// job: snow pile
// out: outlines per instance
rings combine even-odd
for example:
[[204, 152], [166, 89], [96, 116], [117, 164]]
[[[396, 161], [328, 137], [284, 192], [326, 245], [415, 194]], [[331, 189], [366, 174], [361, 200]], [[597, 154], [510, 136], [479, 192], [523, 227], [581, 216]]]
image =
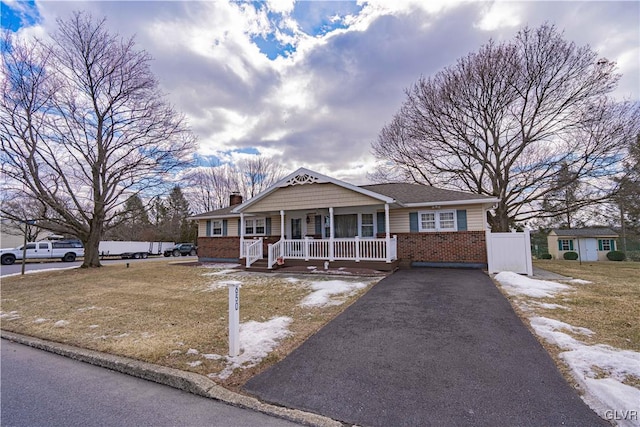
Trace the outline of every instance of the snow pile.
[[[577, 327], [552, 319], [540, 317], [530, 318], [531, 325], [537, 333], [547, 341], [560, 347], [564, 351], [559, 355], [568, 365], [572, 371], [574, 377], [586, 391], [584, 399], [599, 415], [605, 418], [610, 414], [612, 409], [623, 411], [637, 410], [640, 400], [640, 390], [622, 383], [630, 376], [640, 378], [640, 353], [627, 350], [621, 350], [604, 344], [588, 345], [561, 331], [566, 330], [575, 334], [594, 335], [589, 329]], [[633, 425], [631, 420], [617, 420], [619, 426]]]
[[494, 277], [510, 295], [523, 295], [535, 298], [548, 298], [553, 297], [558, 293], [568, 291], [572, 289], [570, 286], [554, 282], [533, 279], [513, 272], [500, 272]]
[[344, 300], [332, 299], [332, 296], [337, 295], [346, 294], [348, 295], [360, 289], [364, 288], [369, 284], [361, 282], [349, 282], [338, 280], [332, 280], [330, 281], [321, 281], [311, 282], [310, 286], [313, 290], [313, 292], [304, 298], [300, 304], [303, 307], [318, 307], [328, 305], [338, 305], [343, 304]]
[[[240, 329], [239, 340], [241, 349], [240, 355], [233, 357], [226, 357], [227, 363], [225, 368], [218, 374], [209, 374], [208, 377], [217, 377], [221, 379], [225, 379], [229, 377], [235, 369], [245, 369], [255, 366], [271, 352], [277, 346], [279, 341], [285, 338], [291, 334], [288, 327], [292, 320], [290, 317], [276, 317], [264, 322], [251, 321], [240, 324]], [[204, 357], [208, 359], [222, 359], [223, 356], [212, 354], [205, 354]]]

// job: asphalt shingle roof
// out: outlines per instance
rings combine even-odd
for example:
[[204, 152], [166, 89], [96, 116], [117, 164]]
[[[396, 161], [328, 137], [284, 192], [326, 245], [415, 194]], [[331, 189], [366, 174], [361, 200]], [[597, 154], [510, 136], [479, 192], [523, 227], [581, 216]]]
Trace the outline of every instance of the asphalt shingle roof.
[[587, 228], [565, 229], [554, 229], [552, 230], [556, 235], [561, 236], [584, 237], [607, 236], [618, 236], [618, 234], [609, 228]]
[[[232, 209], [238, 206], [239, 205], [235, 205], [227, 207], [207, 212], [192, 216], [190, 218], [194, 219], [203, 218], [207, 218], [213, 216], [217, 216], [232, 215]], [[237, 214], [233, 214], [238, 216], [240, 216]]]
[[384, 184], [364, 185], [359, 187], [361, 188], [394, 198], [398, 202], [402, 204], [413, 203], [423, 203], [453, 201], [492, 199], [492, 197], [485, 196], [477, 194], [438, 188], [425, 185], [406, 183], [386, 183]]

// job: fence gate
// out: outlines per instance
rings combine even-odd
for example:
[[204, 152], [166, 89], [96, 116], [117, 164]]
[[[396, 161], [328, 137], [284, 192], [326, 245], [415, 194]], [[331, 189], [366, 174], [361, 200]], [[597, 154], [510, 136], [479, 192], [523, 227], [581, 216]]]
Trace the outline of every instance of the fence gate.
[[511, 271], [520, 274], [533, 275], [532, 262], [532, 258], [530, 242], [530, 231], [526, 228], [523, 232], [493, 233], [487, 230], [486, 235], [487, 256], [489, 273], [497, 273], [503, 271]]

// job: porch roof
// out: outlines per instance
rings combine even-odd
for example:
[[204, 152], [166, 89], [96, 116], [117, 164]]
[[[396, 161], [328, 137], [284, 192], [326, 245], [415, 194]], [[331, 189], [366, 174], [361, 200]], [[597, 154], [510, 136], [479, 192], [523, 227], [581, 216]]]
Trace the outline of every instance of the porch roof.
[[266, 190], [249, 200], [235, 207], [232, 211], [236, 213], [240, 213], [259, 201], [263, 199], [281, 188], [297, 185], [301, 185], [313, 183], [330, 183], [370, 197], [384, 203], [390, 204], [395, 202], [394, 198], [360, 187], [356, 186], [340, 180], [333, 178], [305, 168], [299, 168], [299, 169], [283, 178]]

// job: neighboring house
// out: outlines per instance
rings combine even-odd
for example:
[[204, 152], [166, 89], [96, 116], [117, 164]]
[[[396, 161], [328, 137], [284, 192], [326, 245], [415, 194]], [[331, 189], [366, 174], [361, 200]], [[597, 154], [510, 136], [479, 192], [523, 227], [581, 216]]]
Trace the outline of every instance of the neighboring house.
[[609, 228], [579, 228], [577, 229], [553, 229], [549, 234], [547, 238], [549, 253], [556, 259], [564, 259], [565, 252], [576, 252], [579, 256], [578, 260], [587, 261], [600, 261], [607, 260], [606, 254], [611, 251], [617, 250], [617, 245], [616, 240], [619, 235]]
[[[24, 241], [24, 233], [22, 228], [12, 220], [5, 218], [0, 218], [0, 248], [4, 249], [17, 247], [23, 245]], [[43, 240], [53, 233], [41, 229], [36, 236], [36, 240]]]
[[279, 264], [305, 263], [320, 266], [327, 260], [334, 266], [373, 263], [380, 269], [392, 269], [401, 262], [407, 265], [437, 265], [487, 267], [486, 235], [486, 212], [497, 202], [496, 198], [414, 184], [397, 183], [357, 186], [302, 168], [281, 180], [252, 199], [243, 202], [238, 195], [231, 195], [231, 206], [191, 217], [198, 222], [198, 256], [203, 261], [242, 261], [248, 266], [265, 257], [269, 269]]

